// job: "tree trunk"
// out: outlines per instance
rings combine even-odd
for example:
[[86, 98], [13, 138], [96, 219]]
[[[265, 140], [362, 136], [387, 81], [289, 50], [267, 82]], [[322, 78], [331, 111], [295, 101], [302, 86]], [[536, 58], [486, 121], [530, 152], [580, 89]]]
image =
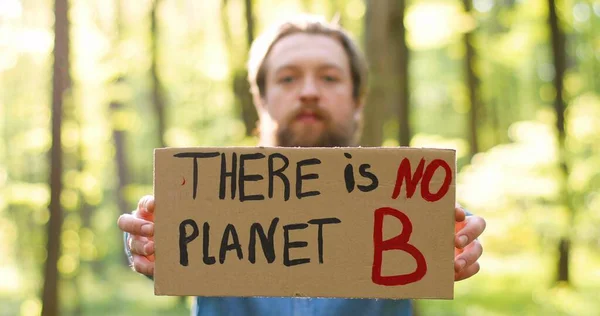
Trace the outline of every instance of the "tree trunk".
[[244, 63], [247, 58], [247, 54], [254, 39], [254, 31], [255, 27], [252, 0], [244, 0], [244, 16], [246, 24], [246, 48], [242, 54], [237, 54], [231, 33], [227, 10], [228, 0], [222, 0], [221, 5], [221, 25], [225, 40], [225, 44], [229, 53], [229, 63], [233, 72], [231, 82], [232, 91], [234, 94], [236, 106], [241, 119], [244, 123], [246, 136], [251, 136], [255, 134], [258, 120], [258, 115], [254, 105], [249, 83], [247, 79], [248, 74]]
[[[115, 146], [115, 161], [117, 168], [117, 177], [118, 181], [117, 192], [117, 202], [119, 209], [121, 215], [130, 212], [127, 202], [124, 195], [125, 188], [129, 181], [126, 150], [125, 131], [121, 130], [117, 127], [113, 127], [113, 139]], [[111, 112], [115, 113], [123, 109], [123, 104], [117, 101], [113, 101], [110, 105]]]
[[246, 38], [247, 44], [246, 42], [248, 49], [252, 44], [254, 40], [254, 29], [255, 25], [254, 20], [254, 13], [253, 11], [252, 0], [245, 0], [245, 13], [246, 27], [247, 25], [246, 32], [247, 36]]
[[[115, 152], [115, 159], [117, 187], [115, 192], [118, 209], [116, 216], [130, 212], [132, 209], [128, 207], [127, 201], [125, 197], [125, 189], [129, 182], [129, 168], [127, 162], [127, 145], [126, 147], [127, 131], [121, 126], [112, 125], [112, 137], [114, 142]], [[120, 48], [123, 39], [124, 23], [123, 5], [121, 0], [114, 0], [115, 12], [113, 46]], [[113, 95], [108, 107], [112, 116], [125, 109], [124, 100], [119, 99], [119, 95]], [[119, 86], [125, 84], [127, 78], [122, 74], [107, 84], [112, 86], [108, 90], [119, 90]], [[152, 63], [153, 89], [156, 89], [157, 83], [160, 90], [160, 85], [158, 81], [156, 69], [156, 56], [154, 53]], [[153, 102], [158, 94], [159, 104], [154, 103], [155, 110], [163, 112], [163, 109], [160, 97], [160, 91], [153, 92]], [[159, 133], [161, 137], [161, 145], [165, 143], [162, 139], [164, 133], [164, 122], [159, 117]], [[124, 252], [122, 252], [121, 259], [124, 265], [129, 265], [129, 260]], [[154, 35], [152, 35], [152, 49], [155, 50], [157, 45], [155, 43]], [[152, 34], [155, 34], [155, 27], [156, 23], [152, 21]], [[95, 271], [99, 270], [99, 266], [93, 263], [92, 267]], [[155, 8], [153, 8], [152, 16], [151, 20], [155, 20]], [[113, 58], [119, 58], [119, 53]]]
[[[112, 131], [113, 139], [115, 147], [115, 162], [117, 169], [117, 203], [119, 210], [119, 215], [130, 212], [124, 194], [125, 188], [129, 182], [129, 169], [127, 165], [126, 138], [126, 131], [119, 126], [113, 126]], [[114, 47], [120, 47], [123, 35], [123, 13], [121, 0], [115, 0], [115, 30]], [[109, 105], [111, 114], [115, 114], [123, 110], [125, 106], [122, 101], [115, 96]], [[152, 19], [152, 48], [154, 52], [157, 48], [155, 36], [156, 34], [156, 8], [153, 6]], [[152, 73], [154, 85], [153, 89], [160, 89], [160, 85], [158, 81], [156, 69], [156, 54], [153, 53], [152, 62], [153, 68]], [[155, 108], [159, 113], [163, 113], [163, 108], [159, 90], [153, 94], [154, 98], [153, 101], [157, 101], [156, 96], [158, 95], [158, 104], [154, 103]], [[120, 75], [110, 84], [116, 87], [125, 83], [126, 79], [123, 75]], [[164, 133], [164, 124], [159, 117], [159, 131], [161, 138]], [[125, 257], [126, 264], [128, 264], [127, 258]], [[160, 142], [164, 145], [164, 140]]]
[[383, 124], [386, 113], [386, 82], [385, 71], [388, 67], [386, 50], [381, 47], [387, 47], [387, 41], [389, 37], [387, 25], [387, 18], [388, 0], [366, 0], [365, 29], [365, 48], [366, 54], [370, 68], [370, 91], [364, 111], [364, 125], [361, 142], [362, 146], [381, 146], [383, 139]]
[[[551, 37], [552, 53], [555, 71], [554, 85], [556, 92], [556, 97], [554, 101], [554, 106], [556, 117], [556, 124], [559, 161], [561, 173], [560, 181], [561, 195], [559, 199], [569, 212], [569, 221], [565, 227], [573, 227], [575, 210], [571, 202], [568, 186], [569, 167], [567, 161], [567, 152], [565, 146], [566, 135], [565, 126], [565, 112], [566, 106], [563, 92], [564, 74], [566, 70], [566, 62], [565, 37], [560, 27], [557, 15], [557, 8], [554, 0], [548, 0], [549, 12], [549, 17], [548, 19]], [[570, 251], [571, 237], [566, 228], [558, 244], [558, 248], [559, 256], [557, 264], [557, 270], [556, 281], [561, 282], [570, 283]]]
[[[476, 61], [476, 54], [472, 43], [473, 41], [473, 31], [465, 32], [463, 39], [465, 47], [465, 72], [468, 91], [470, 108], [469, 113], [469, 119], [468, 130], [470, 149], [470, 156], [473, 157], [480, 149], [478, 138], [478, 129], [479, 111], [481, 107], [478, 92], [479, 82], [474, 70], [474, 68]], [[463, 6], [466, 13], [471, 15], [472, 9], [471, 0], [463, 0]]]
[[51, 116], [52, 132], [52, 143], [50, 155], [50, 186], [51, 190], [50, 205], [50, 216], [47, 228], [47, 258], [45, 264], [44, 281], [42, 297], [42, 316], [60, 315], [59, 290], [59, 274], [57, 265], [60, 255], [61, 235], [63, 216], [60, 201], [62, 189], [62, 182], [63, 162], [61, 136], [62, 127], [63, 101], [64, 95], [70, 86], [69, 65], [69, 23], [68, 16], [69, 4], [67, 0], [55, 0], [55, 25], [53, 77], [52, 88], [52, 112]]
[[398, 142], [400, 146], [409, 146], [411, 137], [410, 120], [409, 67], [409, 52], [406, 40], [406, 29], [404, 23], [406, 4], [406, 0], [396, 0], [391, 3], [395, 5], [390, 8], [392, 35], [391, 42], [396, 48], [397, 54], [391, 57], [398, 60], [393, 64], [399, 65], [394, 70], [398, 71], [396, 76], [397, 80], [397, 84], [395, 88], [391, 88], [390, 92], [397, 91], [398, 96], [397, 109], [399, 128]]
[[241, 117], [244, 123], [246, 136], [252, 136], [256, 134], [257, 128], [258, 114], [254, 105], [252, 96], [250, 92], [250, 86], [247, 77], [247, 70], [240, 68], [235, 71], [232, 84], [234, 93], [241, 112]]
[[166, 121], [165, 112], [165, 108], [164, 93], [158, 73], [159, 46], [158, 19], [158, 8], [161, 0], [153, 0], [152, 5], [150, 18], [151, 22], [151, 32], [150, 36], [151, 40], [151, 67], [150, 67], [152, 83], [152, 103], [154, 108], [157, 121], [157, 132], [159, 136], [159, 147], [166, 147], [165, 136]]
[[367, 8], [365, 18], [365, 48], [371, 71], [370, 78], [370, 91], [364, 114], [364, 127], [361, 144], [365, 146], [381, 146], [383, 139], [383, 126], [387, 116], [397, 117], [399, 125], [398, 138], [400, 146], [409, 146], [411, 135], [409, 113], [409, 80], [408, 71], [409, 52], [406, 42], [406, 32], [404, 24], [404, 17], [406, 5], [406, 0], [370, 0], [366, 2]]
[[[247, 79], [248, 74], [245, 66], [242, 66], [240, 71], [237, 71], [234, 77], [234, 92], [241, 107], [242, 118], [246, 128], [246, 135], [250, 136], [255, 134], [258, 119], [258, 115], [253, 103], [253, 99], [250, 90], [250, 85]], [[254, 9], [253, 9], [252, 0], [245, 0], [245, 15], [247, 35], [246, 38], [246, 50], [248, 52], [254, 40], [255, 36]], [[244, 62], [247, 58], [247, 52], [244, 56]]]

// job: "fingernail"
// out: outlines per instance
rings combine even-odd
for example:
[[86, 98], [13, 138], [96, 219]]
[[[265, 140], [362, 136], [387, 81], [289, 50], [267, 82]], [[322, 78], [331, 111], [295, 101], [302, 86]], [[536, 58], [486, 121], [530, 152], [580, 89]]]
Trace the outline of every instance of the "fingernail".
[[142, 224], [141, 230], [144, 235], [149, 236], [153, 234], [153, 228], [151, 224], [144, 224], [143, 226]]
[[467, 236], [463, 235], [459, 237], [459, 247], [461, 247], [461, 248], [465, 246], [466, 246], [466, 245], [468, 238]]
[[458, 270], [455, 272], [458, 272], [462, 270], [466, 264], [466, 261], [463, 259], [459, 259], [458, 261], [457, 259]]
[[149, 253], [153, 252], [153, 243], [149, 243], [144, 246], [144, 255], [146, 255], [146, 257]]

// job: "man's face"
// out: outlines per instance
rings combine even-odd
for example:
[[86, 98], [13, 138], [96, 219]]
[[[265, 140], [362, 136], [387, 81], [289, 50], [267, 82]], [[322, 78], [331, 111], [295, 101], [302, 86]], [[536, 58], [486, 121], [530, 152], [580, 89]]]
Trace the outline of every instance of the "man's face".
[[330, 36], [298, 33], [281, 38], [272, 48], [266, 61], [265, 95], [259, 108], [261, 116], [261, 133], [263, 138], [272, 138], [270, 144], [277, 146], [328, 147], [353, 145], [361, 107], [353, 98], [353, 86], [348, 56], [338, 40]]

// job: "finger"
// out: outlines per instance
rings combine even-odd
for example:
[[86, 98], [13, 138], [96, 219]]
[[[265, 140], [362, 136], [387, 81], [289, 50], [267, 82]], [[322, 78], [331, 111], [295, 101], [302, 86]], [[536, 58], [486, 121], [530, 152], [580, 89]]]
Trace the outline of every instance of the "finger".
[[132, 235], [143, 236], [148, 237], [152, 237], [154, 232], [154, 225], [152, 222], [142, 219], [138, 218], [133, 215], [129, 214], [124, 214], [119, 217], [118, 222], [118, 226], [122, 231], [130, 233]]
[[465, 249], [461, 254], [455, 257], [455, 272], [461, 272], [463, 269], [472, 265], [481, 257], [483, 250], [482, 245], [476, 240], [467, 247]]
[[473, 265], [469, 266], [458, 273], [455, 273], [455, 281], [458, 281], [466, 279], [476, 274], [480, 271], [480, 266], [478, 262], [475, 262]]
[[129, 244], [132, 254], [137, 254], [145, 256], [148, 256], [154, 254], [154, 242], [144, 237], [139, 237], [135, 236], [137, 237], [130, 238], [130, 242]]
[[463, 248], [474, 240], [480, 236], [485, 229], [486, 223], [484, 219], [478, 216], [472, 216], [466, 219], [464, 227], [457, 232], [455, 236], [455, 246], [458, 248]]
[[153, 221], [154, 217], [155, 201], [154, 197], [151, 195], [146, 195], [139, 200], [138, 204], [137, 213], [136, 211], [137, 216], [148, 220]]
[[455, 221], [458, 222], [462, 222], [464, 221], [466, 217], [466, 213], [462, 207], [457, 203], [456, 202], [455, 211]]
[[145, 275], [152, 276], [154, 275], [154, 262], [151, 261], [147, 258], [143, 256], [139, 255], [134, 255], [133, 258], [133, 263], [132, 268], [137, 272]]

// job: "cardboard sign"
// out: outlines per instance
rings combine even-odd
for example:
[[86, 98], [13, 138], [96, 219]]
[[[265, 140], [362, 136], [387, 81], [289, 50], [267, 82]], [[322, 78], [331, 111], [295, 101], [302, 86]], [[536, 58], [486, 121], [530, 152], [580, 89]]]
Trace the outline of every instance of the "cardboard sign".
[[319, 297], [373, 298], [453, 298], [454, 265], [455, 150], [400, 148], [261, 148], [172, 148], [155, 150], [154, 191], [156, 201], [155, 218], [155, 291], [156, 295]]

